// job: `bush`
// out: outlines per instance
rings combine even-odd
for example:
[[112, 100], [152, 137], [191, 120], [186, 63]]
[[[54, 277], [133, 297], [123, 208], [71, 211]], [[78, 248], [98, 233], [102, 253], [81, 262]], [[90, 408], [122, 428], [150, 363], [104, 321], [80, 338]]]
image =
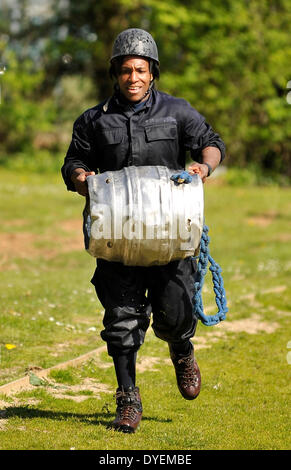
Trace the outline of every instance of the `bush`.
[[251, 165], [247, 168], [229, 167], [220, 177], [224, 184], [235, 186], [269, 186], [273, 185], [285, 187], [290, 186], [291, 180], [287, 175], [282, 175], [278, 173], [264, 170], [264, 169], [257, 165]]
[[7, 55], [7, 68], [2, 81], [2, 94], [1, 113], [5, 118], [0, 120], [0, 154], [5, 155], [21, 152], [31, 152], [33, 148], [33, 141], [37, 133], [42, 132], [53, 132], [57, 114], [57, 110], [52, 98], [48, 97], [44, 97], [39, 94], [44, 72], [40, 70], [36, 70], [31, 61], [27, 59], [21, 63], [17, 60], [14, 54], [10, 51]]

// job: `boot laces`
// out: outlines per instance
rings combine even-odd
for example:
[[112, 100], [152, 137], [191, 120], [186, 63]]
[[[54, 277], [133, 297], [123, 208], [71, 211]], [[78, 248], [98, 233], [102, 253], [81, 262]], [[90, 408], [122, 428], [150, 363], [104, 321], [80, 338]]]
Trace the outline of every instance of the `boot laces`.
[[199, 380], [194, 367], [194, 357], [192, 356], [187, 356], [187, 357], [179, 359], [177, 362], [178, 366], [178, 371], [177, 371], [182, 381], [185, 386], [189, 386], [193, 385], [196, 387], [198, 384]]
[[137, 397], [135, 391], [128, 391], [126, 393], [123, 389], [117, 391], [115, 395], [117, 402], [117, 411], [121, 419], [129, 419], [133, 420], [136, 418], [136, 414], [142, 411], [141, 402]]

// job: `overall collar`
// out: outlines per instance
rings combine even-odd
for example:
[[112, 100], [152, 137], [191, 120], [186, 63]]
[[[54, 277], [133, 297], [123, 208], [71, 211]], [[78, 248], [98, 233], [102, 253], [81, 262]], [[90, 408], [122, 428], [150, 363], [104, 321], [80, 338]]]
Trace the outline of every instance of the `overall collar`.
[[114, 104], [115, 104], [119, 107], [125, 112], [136, 112], [142, 109], [147, 108], [152, 106], [155, 90], [151, 90], [149, 95], [147, 99], [145, 101], [141, 102], [135, 104], [126, 99], [120, 92], [116, 92], [111, 98]]

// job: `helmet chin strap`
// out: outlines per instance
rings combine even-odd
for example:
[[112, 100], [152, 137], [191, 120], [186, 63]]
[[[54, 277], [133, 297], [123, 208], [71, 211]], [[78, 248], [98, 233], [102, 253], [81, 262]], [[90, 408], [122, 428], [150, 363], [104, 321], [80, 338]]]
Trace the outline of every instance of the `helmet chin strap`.
[[[149, 95], [152, 89], [154, 82], [154, 80], [151, 80], [150, 85], [148, 89], [145, 93], [140, 99], [140, 100], [134, 102], [134, 104], [138, 104], [139, 103], [148, 95]], [[115, 91], [120, 93], [120, 89], [118, 84], [116, 83], [114, 87]], [[128, 102], [131, 103], [132, 103], [131, 101], [127, 99]]]
[[153, 86], [154, 80], [151, 80], [150, 85], [148, 89], [145, 93], [141, 98], [140, 100], [133, 102], [136, 104], [141, 102], [146, 96], [150, 94], [151, 91]]

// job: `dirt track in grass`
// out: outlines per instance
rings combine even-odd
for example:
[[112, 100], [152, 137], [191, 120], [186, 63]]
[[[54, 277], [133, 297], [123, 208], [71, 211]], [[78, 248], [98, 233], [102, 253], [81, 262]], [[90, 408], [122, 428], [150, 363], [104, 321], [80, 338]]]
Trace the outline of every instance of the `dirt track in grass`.
[[28, 231], [27, 221], [18, 219], [4, 223], [3, 228], [9, 229], [13, 228], [17, 229], [21, 228], [24, 230], [20, 232], [16, 230], [7, 232], [0, 233], [0, 269], [8, 268], [13, 269], [13, 262], [14, 258], [29, 259], [40, 257], [49, 260], [61, 253], [66, 253], [74, 251], [80, 251], [84, 249], [83, 235], [82, 230], [82, 219], [73, 219], [64, 221], [43, 234], [38, 234]]

